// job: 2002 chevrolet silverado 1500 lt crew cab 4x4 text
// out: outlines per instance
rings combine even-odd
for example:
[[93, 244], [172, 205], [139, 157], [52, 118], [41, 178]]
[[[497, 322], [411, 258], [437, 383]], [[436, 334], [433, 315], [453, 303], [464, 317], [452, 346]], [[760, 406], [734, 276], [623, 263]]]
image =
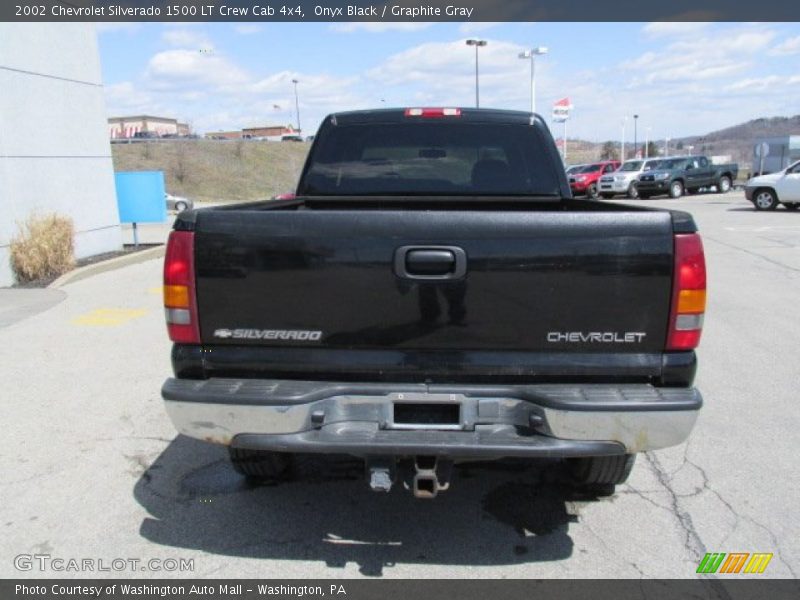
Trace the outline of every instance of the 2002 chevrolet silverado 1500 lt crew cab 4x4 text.
[[540, 116], [512, 111], [426, 108], [338, 113], [325, 118], [315, 139], [293, 198], [183, 212], [177, 218], [167, 246], [164, 273], [166, 318], [171, 339], [174, 376], [165, 382], [162, 392], [170, 418], [183, 435], [228, 446], [234, 468], [250, 477], [277, 478], [288, 469], [293, 453], [339, 453], [363, 457], [372, 489], [388, 491], [400, 479], [419, 497], [430, 497], [447, 488], [451, 465], [460, 460], [519, 458], [561, 458], [574, 484], [605, 494], [626, 479], [637, 453], [681, 444], [690, 433], [703, 400], [693, 385], [705, 303], [706, 276], [702, 244], [690, 214], [573, 199], [551, 134]]

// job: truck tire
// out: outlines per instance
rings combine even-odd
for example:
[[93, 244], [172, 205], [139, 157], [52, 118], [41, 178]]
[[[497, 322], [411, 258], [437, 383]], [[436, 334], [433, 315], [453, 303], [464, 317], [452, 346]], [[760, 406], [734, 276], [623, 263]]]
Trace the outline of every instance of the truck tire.
[[777, 197], [773, 191], [765, 188], [756, 190], [756, 191], [753, 195], [753, 203], [756, 209], [760, 211], [766, 211], [775, 210], [779, 203]]
[[635, 199], [639, 198], [638, 187], [635, 182], [632, 182], [629, 186], [626, 194], [629, 199]]
[[229, 458], [234, 469], [239, 473], [253, 480], [273, 480], [278, 479], [286, 473], [290, 464], [290, 455], [282, 453], [238, 448], [229, 446]]
[[592, 184], [587, 188], [586, 192], [586, 196], [590, 199], [597, 199], [598, 197], [597, 185], [596, 184]]
[[732, 184], [731, 179], [726, 175], [722, 175], [719, 179], [716, 185], [717, 192], [721, 194], [727, 193], [731, 188]]
[[608, 487], [624, 483], [627, 479], [633, 467], [636, 457], [635, 453], [622, 455], [587, 457], [569, 459], [568, 464], [573, 481], [581, 487], [601, 491]]
[[675, 199], [679, 198], [683, 195], [684, 187], [682, 181], [676, 180], [670, 184], [669, 193], [669, 197]]
[[180, 213], [187, 209], [188, 206], [186, 202], [180, 201], [175, 203], [175, 208], [176, 212]]

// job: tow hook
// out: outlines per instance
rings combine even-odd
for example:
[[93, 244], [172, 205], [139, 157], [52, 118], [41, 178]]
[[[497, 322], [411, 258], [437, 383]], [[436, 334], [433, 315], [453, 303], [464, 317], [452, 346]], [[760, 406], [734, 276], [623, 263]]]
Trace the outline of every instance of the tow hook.
[[[406, 489], [410, 489], [416, 498], [431, 499], [449, 488], [453, 464], [451, 460], [441, 459], [435, 456], [423, 456], [414, 456], [412, 463], [404, 460], [400, 462], [402, 483]], [[398, 465], [396, 457], [368, 457], [365, 462], [366, 472], [371, 491], [389, 493], [397, 478]]]

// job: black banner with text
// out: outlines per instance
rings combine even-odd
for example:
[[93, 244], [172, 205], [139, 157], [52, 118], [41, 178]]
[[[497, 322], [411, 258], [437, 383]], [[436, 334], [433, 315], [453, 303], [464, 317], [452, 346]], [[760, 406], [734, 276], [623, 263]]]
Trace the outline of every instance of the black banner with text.
[[800, 21], [800, 4], [795, 0], [762, 0], [755, 2], [740, 0], [614, 0], [608, 3], [592, 0], [395, 0], [391, 2], [296, 0], [11, 0], [0, 4], [0, 21], [147, 21], [170, 22], [203, 21], [306, 21], [313, 22], [386, 21], [422, 22], [445, 21], [471, 22], [524, 21], [590, 21], [623, 22], [656, 21]]

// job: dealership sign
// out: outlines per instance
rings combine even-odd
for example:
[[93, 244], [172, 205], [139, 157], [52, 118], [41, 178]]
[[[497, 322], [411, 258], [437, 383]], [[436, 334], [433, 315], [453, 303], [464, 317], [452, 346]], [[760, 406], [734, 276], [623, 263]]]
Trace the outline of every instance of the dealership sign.
[[573, 107], [569, 98], [568, 97], [557, 101], [553, 106], [552, 118], [554, 122], [564, 122], [570, 117], [570, 112]]

